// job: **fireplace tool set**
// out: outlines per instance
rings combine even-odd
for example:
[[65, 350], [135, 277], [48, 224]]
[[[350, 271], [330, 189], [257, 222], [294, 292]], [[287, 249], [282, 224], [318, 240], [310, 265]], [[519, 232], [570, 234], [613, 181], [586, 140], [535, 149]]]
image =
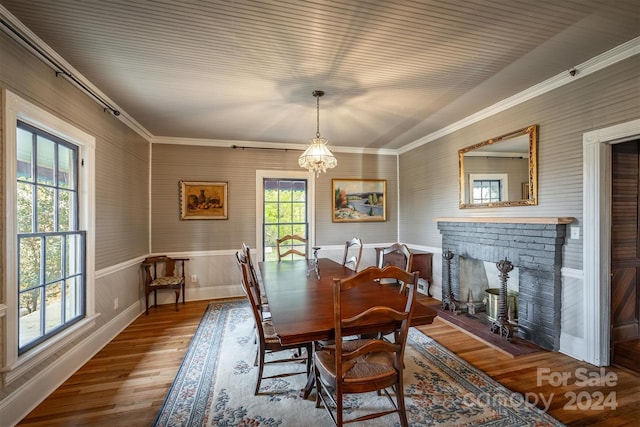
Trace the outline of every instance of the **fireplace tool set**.
[[[498, 297], [498, 308], [495, 317], [492, 321], [490, 327], [491, 332], [498, 334], [506, 340], [510, 342], [513, 337], [514, 324], [511, 320], [509, 314], [509, 307], [507, 301], [507, 281], [509, 277], [509, 273], [514, 269], [514, 264], [506, 258], [497, 262], [496, 266], [499, 272], [498, 276], [501, 284]], [[449, 309], [453, 314], [458, 314], [462, 312], [462, 304], [457, 300], [452, 290], [451, 269], [451, 263], [454, 256], [453, 251], [447, 250], [441, 253], [445, 264], [446, 279], [442, 283], [442, 301], [441, 308], [443, 311]], [[466, 307], [468, 314], [475, 314], [478, 306], [473, 300], [470, 291]]]

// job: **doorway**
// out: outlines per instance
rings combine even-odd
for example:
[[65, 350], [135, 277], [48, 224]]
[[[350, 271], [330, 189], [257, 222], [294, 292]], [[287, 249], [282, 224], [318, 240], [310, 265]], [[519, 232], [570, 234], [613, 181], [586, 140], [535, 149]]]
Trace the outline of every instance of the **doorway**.
[[637, 356], [640, 352], [640, 139], [612, 145], [611, 159], [612, 169], [611, 194], [611, 341], [610, 350], [612, 364], [623, 366], [640, 373], [640, 361]]

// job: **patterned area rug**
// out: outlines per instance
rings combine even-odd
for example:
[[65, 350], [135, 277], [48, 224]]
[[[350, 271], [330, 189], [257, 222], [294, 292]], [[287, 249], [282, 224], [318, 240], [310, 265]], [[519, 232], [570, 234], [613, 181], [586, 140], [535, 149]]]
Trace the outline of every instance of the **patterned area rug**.
[[[266, 365], [264, 374], [269, 375], [280, 370], [300, 369], [301, 374], [282, 378], [264, 380], [258, 397], [253, 394], [258, 369], [253, 366], [256, 350], [250, 307], [245, 300], [209, 304], [154, 425], [163, 426], [333, 426], [332, 421], [324, 408], [315, 408], [315, 391], [307, 401], [298, 396], [306, 381], [304, 364]], [[526, 402], [521, 394], [512, 392], [412, 327], [405, 355], [405, 395], [410, 426], [563, 426], [557, 420]], [[347, 418], [369, 408], [389, 405], [388, 400], [373, 393], [349, 395]], [[397, 413], [361, 424], [368, 426], [382, 426], [399, 425]]]

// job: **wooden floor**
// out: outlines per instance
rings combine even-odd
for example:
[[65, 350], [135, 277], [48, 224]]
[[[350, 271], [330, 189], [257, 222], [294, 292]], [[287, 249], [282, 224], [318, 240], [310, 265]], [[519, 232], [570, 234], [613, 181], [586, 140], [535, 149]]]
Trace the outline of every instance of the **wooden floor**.
[[[151, 309], [149, 317], [142, 315], [111, 342], [23, 420], [20, 426], [148, 426], [152, 425], [170, 387], [194, 332], [208, 303], [209, 302], [189, 302], [176, 313], [171, 305]], [[538, 400], [538, 406], [543, 407], [542, 398], [550, 404], [548, 412], [563, 423], [574, 426], [638, 426], [640, 422], [640, 376], [624, 369], [606, 367], [601, 374], [597, 368], [558, 353], [544, 351], [512, 358], [437, 319], [433, 325], [419, 328], [424, 332], [516, 393], [526, 397], [530, 401]], [[615, 382], [615, 385], [588, 386], [575, 381], [582, 374], [582, 370], [597, 373], [597, 380]], [[562, 375], [570, 376], [565, 385], [551, 382]], [[547, 375], [537, 374], [542, 369]], [[423, 296], [422, 302], [430, 301]], [[618, 406], [614, 409], [609, 408], [614, 404]]]

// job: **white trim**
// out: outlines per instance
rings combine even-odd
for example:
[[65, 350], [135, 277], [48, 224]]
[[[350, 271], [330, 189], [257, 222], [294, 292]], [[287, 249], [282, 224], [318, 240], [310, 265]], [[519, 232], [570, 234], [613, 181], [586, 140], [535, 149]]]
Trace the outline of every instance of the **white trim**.
[[527, 89], [441, 129], [425, 136], [399, 149], [397, 154], [402, 154], [443, 137], [499, 113], [572, 82], [578, 79], [582, 78], [635, 55], [640, 54], [640, 37], [637, 37], [574, 67], [577, 73], [573, 76], [567, 72], [563, 72]]
[[[8, 285], [17, 283], [17, 250], [15, 237], [17, 233], [15, 218], [17, 214], [16, 187], [16, 156], [17, 120], [23, 121], [79, 146], [79, 158], [84, 160], [84, 166], [79, 168], [79, 215], [80, 229], [86, 230], [86, 258], [85, 262], [86, 272], [86, 319], [92, 319], [95, 314], [95, 149], [96, 143], [94, 137], [39, 107], [25, 100], [8, 90], [4, 90], [4, 135], [3, 144], [5, 151], [5, 210], [4, 214], [6, 239], [5, 250], [4, 294], [7, 302], [18, 300], [16, 287]], [[50, 344], [43, 344], [19, 357], [18, 352], [18, 308], [16, 304], [6, 304], [6, 316], [3, 340], [6, 344], [4, 348], [3, 371], [12, 370], [24, 360], [35, 360], [33, 367], [51, 354], [48, 350]], [[60, 336], [71, 334], [76, 338], [83, 330], [77, 325], [70, 328]], [[9, 381], [13, 376], [5, 373], [5, 381]], [[52, 338], [52, 345], [59, 340]]]
[[262, 232], [263, 204], [263, 179], [268, 178], [303, 179], [307, 179], [307, 203], [309, 243], [309, 247], [316, 246], [315, 219], [315, 188], [316, 178], [313, 172], [299, 170], [299, 171], [258, 170], [256, 171], [256, 261], [262, 261], [262, 250], [257, 248], [262, 248]]
[[9, 395], [0, 402], [0, 417], [3, 425], [11, 426], [19, 423], [25, 416], [76, 372], [78, 368], [88, 361], [121, 332], [141, 314], [140, 304], [135, 302], [112, 320], [76, 345], [72, 346], [59, 358], [54, 361], [46, 368], [25, 383], [17, 390]]
[[585, 333], [586, 361], [597, 366], [609, 366], [610, 325], [610, 241], [611, 215], [610, 211], [611, 193], [611, 145], [637, 137], [640, 133], [640, 119], [584, 133], [583, 138], [583, 212], [584, 224], [583, 261], [585, 290], [584, 295]]

